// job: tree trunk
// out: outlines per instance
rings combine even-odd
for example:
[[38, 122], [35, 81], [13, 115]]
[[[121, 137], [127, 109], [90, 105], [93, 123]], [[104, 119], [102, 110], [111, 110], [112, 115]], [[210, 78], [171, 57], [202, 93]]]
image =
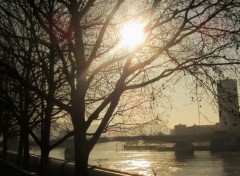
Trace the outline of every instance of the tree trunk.
[[48, 163], [49, 151], [50, 153], [49, 149], [50, 133], [50, 122], [49, 120], [51, 119], [45, 119], [42, 121], [41, 138], [41, 152], [40, 169], [40, 174], [41, 176], [45, 176], [47, 173], [48, 167]]
[[29, 149], [29, 134], [27, 130], [25, 128], [25, 133], [23, 134], [24, 136], [23, 135], [24, 140], [23, 147], [23, 156], [22, 167], [24, 170], [28, 170], [29, 168], [29, 156], [30, 158]]
[[40, 167], [40, 171], [39, 171], [41, 176], [45, 176], [47, 175], [48, 167], [48, 160], [49, 152], [48, 148], [43, 147], [41, 148], [41, 152]]
[[29, 160], [29, 138], [27, 130], [25, 129], [26, 130], [21, 130], [20, 134], [20, 138], [18, 150], [18, 153], [16, 165], [19, 167], [20, 167], [25, 170], [28, 170]]
[[7, 160], [7, 150], [8, 146], [7, 148], [8, 136], [8, 131], [7, 133], [8, 130], [4, 128], [3, 131], [3, 147], [1, 155], [1, 157], [3, 160]]
[[74, 141], [75, 159], [75, 176], [88, 176], [88, 165], [89, 153], [88, 143], [86, 139], [81, 137], [78, 137], [80, 136], [76, 134], [74, 137]]
[[88, 176], [88, 165], [89, 151], [88, 142], [86, 138], [86, 132], [84, 120], [80, 118], [77, 118], [80, 116], [81, 118], [81, 114], [77, 111], [80, 109], [74, 108], [73, 114], [72, 115], [74, 131], [74, 149], [75, 167], [75, 176]]
[[20, 137], [18, 149], [18, 153], [17, 157], [16, 166], [21, 167], [22, 160], [23, 156], [23, 136], [22, 132], [23, 134], [22, 130], [23, 131], [21, 127], [20, 132]]
[[52, 115], [53, 105], [51, 101], [47, 101], [47, 103], [45, 111], [45, 118], [42, 119], [41, 130], [41, 153], [40, 170], [40, 175], [43, 176], [47, 175], [48, 169], [48, 161], [50, 149], [49, 145], [50, 141], [50, 137], [51, 119]]
[[[3, 122], [3, 147], [1, 155], [3, 156], [1, 156], [3, 160], [7, 160], [7, 156], [8, 144], [9, 130], [8, 131], [9, 126], [9, 122], [7, 118], [5, 122], [4, 124]], [[8, 117], [4, 117], [6, 118]]]

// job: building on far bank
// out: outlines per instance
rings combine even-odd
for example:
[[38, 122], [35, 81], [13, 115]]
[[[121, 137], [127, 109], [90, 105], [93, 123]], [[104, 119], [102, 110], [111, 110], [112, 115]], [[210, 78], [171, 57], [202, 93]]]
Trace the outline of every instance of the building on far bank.
[[188, 127], [186, 125], [178, 124], [180, 125], [175, 125], [174, 128], [171, 133], [177, 135], [207, 135], [213, 132], [225, 132], [237, 135], [240, 135], [240, 122], [239, 103], [238, 96], [237, 81], [233, 79], [225, 79], [223, 80], [219, 80], [217, 86], [217, 94], [219, 110], [219, 121], [220, 122], [215, 125], [195, 125]]
[[218, 98], [219, 112], [219, 121], [221, 129], [232, 133], [240, 133], [240, 120], [239, 107], [238, 98], [237, 81], [233, 79], [226, 79], [222, 80], [219, 80], [217, 87]]
[[176, 126], [175, 124], [174, 129], [172, 133], [175, 135], [208, 135], [212, 133], [212, 132], [217, 130], [218, 129], [218, 125], [197, 125], [189, 126], [189, 127], [185, 125], [181, 124], [177, 125]]

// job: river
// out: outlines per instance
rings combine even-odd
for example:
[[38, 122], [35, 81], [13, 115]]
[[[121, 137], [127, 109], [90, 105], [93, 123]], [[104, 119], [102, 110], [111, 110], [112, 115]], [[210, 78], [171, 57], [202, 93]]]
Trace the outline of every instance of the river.
[[[240, 176], [240, 152], [231, 152], [211, 154], [210, 152], [202, 151], [195, 151], [193, 156], [188, 156], [176, 157], [174, 152], [163, 152], [142, 150], [138, 151], [130, 150], [123, 150], [123, 143], [117, 142], [109, 142], [105, 143], [97, 144], [91, 153], [90, 156], [89, 164], [95, 165], [116, 170], [126, 171], [125, 172], [141, 174], [145, 176], [155, 176], [153, 175], [162, 176], [218, 176]], [[53, 150], [50, 154], [51, 157], [55, 157], [60, 159], [64, 159], [64, 150], [60, 148]]]

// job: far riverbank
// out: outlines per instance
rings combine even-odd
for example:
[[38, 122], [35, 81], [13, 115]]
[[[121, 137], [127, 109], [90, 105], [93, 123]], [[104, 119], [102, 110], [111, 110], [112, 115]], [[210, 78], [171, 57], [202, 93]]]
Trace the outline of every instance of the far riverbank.
[[[139, 142], [141, 143], [128, 143], [124, 144], [124, 149], [127, 150], [150, 150], [163, 152], [168, 151], [175, 151], [175, 147], [174, 149], [175, 143], [145, 143]], [[193, 150], [196, 151], [210, 151], [210, 143], [208, 142], [204, 142], [206, 143], [193, 143]]]

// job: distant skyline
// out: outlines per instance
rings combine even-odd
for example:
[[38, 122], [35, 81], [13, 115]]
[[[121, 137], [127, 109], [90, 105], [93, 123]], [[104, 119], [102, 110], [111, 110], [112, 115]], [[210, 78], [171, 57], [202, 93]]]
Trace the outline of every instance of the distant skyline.
[[219, 118], [218, 111], [213, 109], [214, 108], [210, 106], [205, 104], [204, 106], [202, 103], [201, 112], [204, 114], [199, 116], [197, 105], [196, 103], [189, 105], [185, 105], [189, 103], [189, 101], [181, 101], [184, 99], [175, 99], [177, 100], [173, 103], [176, 104], [178, 103], [178, 107], [174, 109], [169, 113], [168, 124], [169, 127], [172, 128], [176, 125], [180, 124], [184, 124], [188, 126], [197, 125], [206, 125], [215, 124], [219, 122]]
[[189, 95], [187, 95], [187, 90], [184, 90], [184, 87], [180, 84], [179, 87], [176, 91], [172, 93], [171, 98], [173, 106], [173, 109], [169, 112], [168, 125], [169, 128], [173, 128], [175, 124], [176, 125], [181, 124], [185, 124], [188, 126], [195, 125], [193, 124], [199, 125], [203, 125], [214, 124], [219, 122], [218, 107], [214, 107], [209, 104], [206, 99], [202, 99], [201, 101], [201, 105], [200, 112], [203, 113], [199, 116], [197, 102], [193, 103]]
[[[168, 127], [173, 129], [174, 125], [183, 124], [188, 125], [186, 126], [191, 126], [195, 124], [198, 125], [206, 125], [215, 124], [219, 122], [219, 118], [218, 107], [214, 107], [209, 104], [206, 99], [206, 98], [201, 100], [201, 108], [200, 108], [202, 115], [199, 116], [198, 109], [196, 102], [192, 104], [191, 98], [187, 95], [186, 94], [187, 92], [182, 85], [179, 85], [179, 89], [172, 93], [171, 97], [173, 101], [172, 102], [175, 107], [170, 111], [168, 121]], [[239, 92], [240, 84], [239, 79], [237, 84], [238, 88], [238, 92]]]

